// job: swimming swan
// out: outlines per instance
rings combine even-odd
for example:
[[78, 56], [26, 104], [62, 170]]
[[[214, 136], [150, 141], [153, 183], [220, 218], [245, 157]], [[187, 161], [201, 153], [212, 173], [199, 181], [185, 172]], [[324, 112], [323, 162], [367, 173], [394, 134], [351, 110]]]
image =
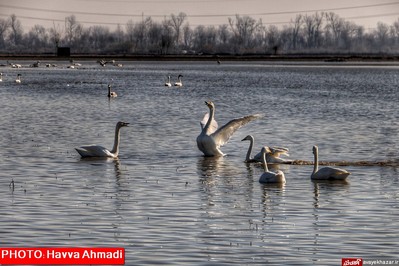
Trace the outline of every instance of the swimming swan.
[[[266, 155], [266, 159], [268, 163], [288, 163], [292, 162], [292, 160], [288, 160], [278, 157], [282, 155], [289, 156], [288, 152], [289, 150], [288, 148], [278, 147], [268, 147], [268, 149]], [[251, 155], [254, 143], [254, 137], [251, 135], [249, 135], [242, 139], [242, 141], [249, 140], [250, 144], [247, 152], [245, 162], [248, 163], [258, 162], [262, 162], [262, 153], [260, 152], [256, 154], [252, 159]]]
[[117, 158], [119, 153], [120, 133], [120, 129], [129, 125], [129, 123], [121, 122], [121, 121], [116, 124], [115, 132], [114, 145], [112, 150], [110, 151], [103, 147], [99, 145], [95, 145], [83, 146], [79, 148], [75, 148], [77, 152], [82, 156], [80, 157], [106, 157]]
[[178, 86], [179, 87], [183, 86], [182, 82], [181, 77], [184, 77], [182, 75], [178, 75], [178, 81], [174, 83], [174, 86]]
[[215, 119], [214, 121], [215, 108], [214, 103], [210, 101], [209, 102], [205, 101], [205, 103], [208, 107], [210, 111], [208, 117], [208, 119], [205, 125], [201, 121], [201, 126], [202, 130], [200, 134], [197, 138], [197, 145], [199, 150], [203, 152], [205, 156], [224, 156], [223, 152], [220, 149], [220, 147], [227, 143], [231, 136], [240, 128], [251, 121], [252, 121], [261, 117], [259, 114], [251, 115], [235, 119], [232, 120], [220, 128], [218, 128], [217, 124]]
[[0, 82], [4, 81], [3, 80], [3, 73], [0, 73]]
[[311, 179], [316, 180], [345, 180], [350, 174], [351, 173], [341, 168], [329, 167], [329, 166], [318, 169], [318, 148], [317, 146], [313, 146], [314, 162], [314, 167], [313, 171], [311, 175]]
[[171, 87], [172, 85], [170, 80], [170, 76], [168, 76], [168, 81], [166, 81], [164, 85], [168, 87]]
[[266, 154], [271, 152], [270, 148], [266, 146], [262, 148], [261, 152], [262, 156], [262, 160], [264, 167], [264, 172], [261, 176], [259, 180], [260, 183], [286, 183], [285, 175], [284, 174], [281, 170], [277, 170], [276, 172], [272, 172], [268, 170], [268, 168], [266, 158]]
[[111, 85], [108, 85], [108, 96], [109, 98], [113, 98], [117, 97], [117, 93], [113, 91], [111, 91]]
[[21, 74], [18, 74], [16, 79], [15, 82], [17, 83], [21, 83]]

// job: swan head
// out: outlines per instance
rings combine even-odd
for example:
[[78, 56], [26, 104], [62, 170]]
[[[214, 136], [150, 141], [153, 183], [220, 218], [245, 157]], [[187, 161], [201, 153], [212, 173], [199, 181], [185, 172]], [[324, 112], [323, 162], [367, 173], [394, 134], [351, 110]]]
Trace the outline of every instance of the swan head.
[[119, 128], [124, 127], [126, 127], [130, 124], [122, 121], [120, 121], [117, 123], [117, 127]]
[[250, 141], [254, 139], [252, 135], [248, 135], [243, 139], [242, 140], [242, 141], [249, 140]]
[[111, 89], [111, 85], [109, 83], [108, 85], [108, 89]]
[[205, 101], [205, 103], [208, 107], [209, 109], [213, 109], [214, 107], [214, 103], [211, 101]]
[[182, 77], [184, 76], [180, 74], [179, 73], [178, 78]]
[[313, 149], [313, 154], [317, 154], [318, 152], [318, 146], [313, 146], [313, 147], [312, 151]]

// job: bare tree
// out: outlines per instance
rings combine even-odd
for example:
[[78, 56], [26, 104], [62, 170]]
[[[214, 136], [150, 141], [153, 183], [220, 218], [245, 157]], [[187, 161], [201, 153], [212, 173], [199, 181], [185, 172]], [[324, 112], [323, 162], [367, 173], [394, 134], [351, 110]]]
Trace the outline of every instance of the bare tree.
[[380, 22], [377, 23], [377, 28], [375, 32], [375, 33], [377, 40], [378, 44], [380, 47], [387, 43], [387, 39], [389, 34], [389, 27], [387, 24]]
[[336, 13], [330, 12], [328, 13], [326, 13], [326, 18], [327, 22], [326, 29], [329, 33], [331, 33], [333, 45], [335, 45], [337, 47], [341, 46], [340, 45], [340, 41], [342, 29], [344, 24], [344, 20], [337, 15]]
[[20, 21], [17, 18], [15, 14], [12, 14], [10, 17], [10, 22], [11, 31], [10, 38], [13, 42], [14, 45], [19, 45], [20, 42], [22, 38], [23, 32], [22, 26]]
[[278, 29], [277, 26], [273, 25], [270, 25], [266, 30], [266, 45], [270, 50], [270, 47], [273, 51], [276, 55], [278, 51], [280, 46], [280, 36], [281, 34]]
[[393, 39], [393, 45], [397, 46], [399, 43], [399, 17], [393, 24], [391, 27], [391, 35]]
[[173, 46], [173, 36], [174, 36], [173, 32], [174, 30], [171, 25], [170, 20], [166, 20], [166, 19], [162, 22], [161, 31], [161, 52], [162, 54], [166, 53], [167, 54], [172, 46]]
[[43, 26], [39, 25], [35, 25], [29, 32], [27, 36], [26, 41], [30, 44], [29, 46], [32, 50], [32, 52], [43, 52], [47, 49], [46, 48], [50, 42], [49, 41], [50, 38], [48, 32]]
[[159, 23], [154, 22], [151, 26], [148, 33], [148, 49], [150, 53], [162, 53], [163, 43], [162, 44], [163, 36], [163, 25], [162, 25]]
[[176, 46], [179, 46], [181, 37], [181, 28], [187, 16], [185, 13], [181, 12], [177, 15], [177, 16], [173, 14], [171, 15], [170, 22], [171, 25], [175, 31], [175, 42]]
[[183, 28], [183, 41], [185, 48], [186, 49], [190, 49], [193, 45], [193, 35], [194, 35], [193, 31], [189, 25], [187, 22]]
[[5, 47], [5, 40], [6, 34], [10, 26], [10, 21], [6, 19], [1, 19], [0, 17], [0, 49], [6, 48]]
[[148, 39], [148, 31], [152, 24], [152, 20], [150, 16], [146, 18], [142, 18], [141, 22], [135, 24], [134, 31], [136, 46], [138, 50], [142, 52], [146, 52], [147, 51]]
[[290, 27], [292, 44], [292, 48], [295, 50], [296, 50], [299, 42], [299, 35], [301, 27], [303, 22], [303, 18], [301, 14], [297, 15], [293, 21], [291, 19]]
[[307, 48], [318, 48], [320, 44], [320, 39], [321, 35], [320, 32], [323, 19], [324, 15], [324, 13], [318, 14], [320, 13], [316, 13], [313, 15], [304, 15], [303, 20], [305, 28], [305, 39]]
[[73, 45], [78, 44], [78, 41], [77, 41], [82, 34], [83, 30], [83, 26], [79, 23], [77, 21], [75, 15], [71, 15], [71, 16], [65, 18], [65, 31], [67, 40], [70, 46], [75, 46]]
[[238, 15], [236, 15], [236, 19], [228, 18], [229, 23], [232, 31], [235, 37], [236, 45], [238, 45], [238, 49], [243, 49], [244, 51], [249, 48], [251, 47], [254, 36], [254, 34], [257, 28], [261, 25], [261, 21], [258, 22], [254, 19], [248, 16], [245, 16], [241, 17]]

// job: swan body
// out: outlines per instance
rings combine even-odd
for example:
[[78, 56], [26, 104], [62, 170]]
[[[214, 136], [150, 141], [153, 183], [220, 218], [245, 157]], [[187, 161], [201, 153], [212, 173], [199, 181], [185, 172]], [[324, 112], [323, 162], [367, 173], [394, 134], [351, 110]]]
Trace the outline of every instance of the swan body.
[[17, 83], [21, 83], [21, 74], [18, 74], [16, 79], [15, 82]]
[[82, 156], [80, 157], [100, 157], [117, 158], [119, 153], [120, 133], [120, 129], [129, 125], [129, 123], [121, 122], [121, 121], [116, 124], [115, 132], [114, 145], [112, 150], [110, 151], [107, 149], [99, 145], [93, 145], [83, 146], [79, 148], [75, 148], [77, 152]]
[[[289, 156], [288, 152], [289, 150], [288, 148], [278, 147], [268, 147], [266, 155], [266, 159], [268, 163], [288, 163], [293, 161], [285, 159], [279, 157], [282, 155]], [[254, 143], [254, 138], [252, 135], [248, 135], [241, 141], [249, 140], [250, 144], [247, 152], [245, 162], [249, 163], [256, 162], [262, 162], [263, 158], [262, 152], [257, 153], [252, 159], [251, 155]]]
[[3, 73], [0, 73], [0, 82], [4, 81], [3, 80]]
[[314, 162], [314, 167], [313, 171], [311, 175], [311, 179], [316, 180], [345, 180], [350, 174], [350, 172], [349, 172], [344, 169], [333, 167], [329, 167], [329, 166], [318, 169], [318, 148], [317, 146], [313, 146]]
[[281, 170], [277, 170], [276, 172], [272, 172], [268, 170], [267, 162], [266, 158], [266, 154], [271, 152], [270, 148], [266, 146], [262, 148], [261, 152], [262, 156], [262, 160], [264, 167], [264, 172], [261, 176], [259, 180], [260, 183], [286, 183], [285, 175], [284, 174]]
[[165, 86], [170, 87], [172, 86], [170, 79], [170, 76], [168, 76], [168, 80], [169, 81], [165, 82]]
[[181, 78], [182, 77], [184, 76], [180, 75], [178, 77], [178, 81], [174, 83], [174, 86], [178, 86], [179, 87], [183, 86]]
[[[232, 120], [220, 128], [219, 129], [215, 118], [214, 120], [215, 108], [214, 103], [209, 101], [204, 103], [208, 106], [210, 111], [208, 115], [205, 115], [203, 121], [201, 121], [201, 126], [202, 130], [200, 134], [197, 138], [197, 146], [200, 151], [202, 151], [205, 156], [222, 156], [226, 155], [220, 150], [220, 147], [224, 145], [239, 128], [252, 121], [261, 117], [259, 114], [251, 115], [235, 119]], [[207, 119], [205, 124], [205, 120]]]
[[113, 98], [117, 97], [117, 93], [113, 91], [111, 91], [111, 85], [108, 85], [108, 96], [109, 98]]

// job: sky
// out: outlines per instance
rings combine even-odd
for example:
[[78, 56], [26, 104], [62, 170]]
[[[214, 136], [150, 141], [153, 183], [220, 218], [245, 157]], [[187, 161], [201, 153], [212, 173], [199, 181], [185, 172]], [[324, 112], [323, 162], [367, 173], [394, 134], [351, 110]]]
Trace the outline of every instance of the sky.
[[35, 25], [41, 25], [47, 28], [64, 26], [65, 18], [72, 15], [85, 27], [96, 25], [106, 26], [114, 30], [118, 24], [123, 27], [130, 20], [137, 22], [141, 21], [143, 17], [150, 17], [155, 21], [161, 21], [173, 14], [183, 12], [187, 15], [186, 20], [193, 27], [200, 25], [209, 26], [217, 26], [228, 23], [228, 18], [234, 18], [236, 14], [242, 16], [247, 15], [257, 20], [261, 19], [265, 26], [273, 24], [277, 26], [288, 25], [298, 14], [311, 15], [317, 12], [333, 12], [348, 21], [364, 26], [366, 30], [372, 30], [376, 28], [378, 21], [390, 25], [399, 20], [399, 0], [272, 0], [135, 0], [0, 0], [0, 18], [7, 19], [11, 14], [15, 14], [22, 24], [24, 31], [28, 31]]

